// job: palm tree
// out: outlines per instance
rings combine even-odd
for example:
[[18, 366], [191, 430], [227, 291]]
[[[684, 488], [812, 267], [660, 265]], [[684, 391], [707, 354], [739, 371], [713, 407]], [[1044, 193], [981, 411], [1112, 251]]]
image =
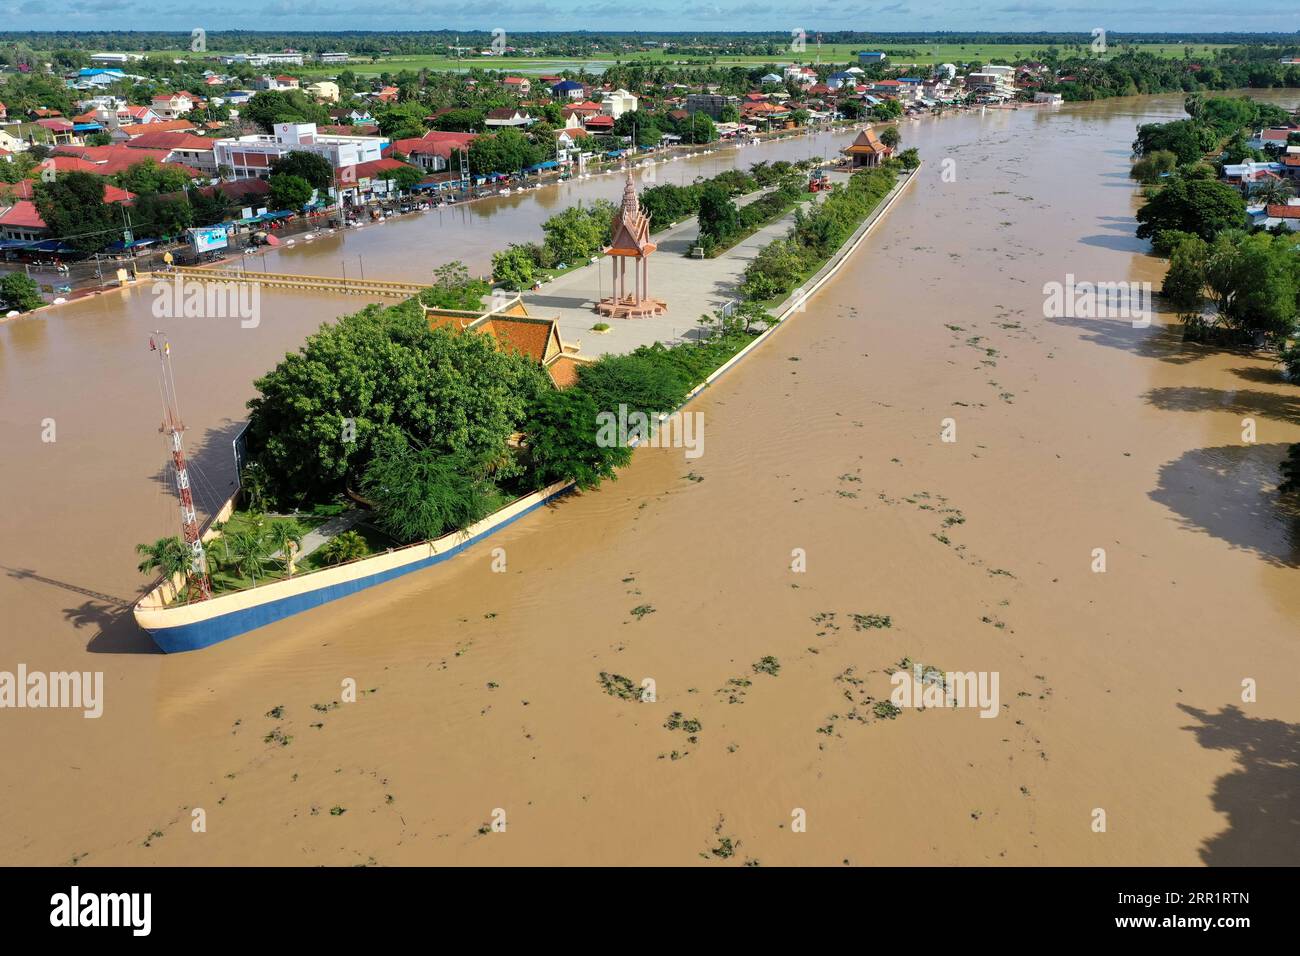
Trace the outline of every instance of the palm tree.
[[362, 535], [355, 531], [346, 531], [331, 539], [322, 546], [319, 553], [325, 562], [332, 565], [340, 564], [369, 554], [369, 549]]
[[265, 538], [257, 533], [246, 531], [239, 531], [231, 535], [229, 544], [234, 566], [239, 573], [250, 578], [254, 586], [256, 585], [256, 573], [263, 568], [269, 553]]
[[287, 574], [292, 577], [294, 569], [293, 564], [295, 555], [302, 543], [303, 534], [296, 522], [292, 520], [281, 520], [270, 523], [269, 532], [269, 539], [275, 550], [280, 553], [285, 564]]
[[223, 545], [224, 559], [227, 563], [230, 559], [228, 539], [223, 535], [228, 524], [228, 521], [217, 521], [212, 524], [211, 530], [220, 537]]
[[244, 493], [246, 506], [251, 511], [260, 512], [265, 510], [267, 487], [266, 473], [256, 461], [247, 465], [243, 470], [240, 476], [241, 489]]
[[1289, 183], [1275, 179], [1268, 179], [1256, 187], [1251, 193], [1252, 200], [1267, 205], [1285, 205], [1294, 194], [1294, 189]]
[[156, 570], [168, 583], [178, 575], [183, 575], [188, 583], [192, 564], [192, 557], [189, 547], [178, 537], [167, 537], [159, 539], [152, 544], [143, 543], [137, 544], [136, 550], [144, 558], [137, 567], [141, 573], [148, 574]]

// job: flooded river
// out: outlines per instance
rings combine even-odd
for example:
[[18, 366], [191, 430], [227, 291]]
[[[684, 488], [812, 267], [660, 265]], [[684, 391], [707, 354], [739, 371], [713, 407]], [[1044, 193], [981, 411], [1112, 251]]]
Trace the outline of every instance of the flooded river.
[[[535, 513], [453, 562], [196, 653], [164, 658], [134, 629], [127, 607], [144, 586], [133, 545], [175, 531], [175, 504], [162, 476], [148, 290], [103, 297], [0, 327], [0, 600], [4, 609], [0, 670], [103, 670], [105, 712], [1, 711], [0, 860], [13, 863], [653, 863], [724, 862], [711, 851], [731, 844], [730, 864], [1164, 864], [1297, 862], [1295, 784], [1300, 538], [1273, 491], [1284, 446], [1300, 439], [1300, 395], [1264, 357], [1185, 348], [1162, 320], [1044, 319], [1044, 282], [1160, 280], [1161, 267], [1132, 236], [1137, 197], [1126, 175], [1134, 125], [1179, 116], [1180, 96], [921, 120], [901, 130], [927, 161], [918, 181], [841, 273], [765, 347], [696, 402], [709, 436], [703, 458], [643, 448], [617, 482]], [[178, 320], [168, 330], [205, 505], [229, 494], [229, 445], [255, 378], [322, 321], [357, 308], [356, 300], [266, 293], [260, 327]], [[485, 271], [492, 250], [537, 237], [541, 220], [579, 199], [617, 198], [616, 177], [604, 177], [385, 224], [268, 255], [271, 269], [418, 279], [451, 258]], [[952, 708], [877, 714], [903, 659], [948, 670], [1000, 674], [998, 717]], [[763, 159], [829, 155], [844, 135], [716, 154], [659, 167], [661, 183]], [[654, 681], [655, 702], [629, 702], [602, 690], [601, 672]], [[360, 687], [359, 701], [335, 706], [347, 678]], [[505, 548], [507, 573], [492, 572], [495, 547]], [[767, 656], [780, 662], [775, 676], [752, 667]], [[206, 833], [191, 829], [193, 809], [205, 810]], [[506, 832], [480, 832], [504, 811]]]

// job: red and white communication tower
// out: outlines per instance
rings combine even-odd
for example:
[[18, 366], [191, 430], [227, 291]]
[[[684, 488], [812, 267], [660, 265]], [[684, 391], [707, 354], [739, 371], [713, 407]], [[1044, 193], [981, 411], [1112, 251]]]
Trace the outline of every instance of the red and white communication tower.
[[195, 509], [186, 459], [183, 447], [183, 435], [185, 428], [179, 412], [174, 376], [170, 358], [170, 347], [162, 331], [155, 331], [149, 340], [150, 350], [159, 352], [160, 370], [160, 386], [163, 408], [163, 418], [160, 430], [167, 438], [181, 511], [182, 536], [191, 553], [191, 585], [197, 589], [197, 601], [211, 598], [211, 585], [207, 570], [206, 559]]

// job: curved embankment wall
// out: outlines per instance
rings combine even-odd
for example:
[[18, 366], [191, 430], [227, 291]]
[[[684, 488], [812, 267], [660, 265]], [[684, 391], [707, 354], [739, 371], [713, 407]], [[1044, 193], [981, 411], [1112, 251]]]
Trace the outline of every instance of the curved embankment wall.
[[[163, 650], [172, 653], [202, 648], [446, 560], [575, 487], [572, 482], [561, 482], [519, 499], [466, 529], [435, 540], [401, 548], [326, 569], [189, 604], [172, 605], [180, 580], [164, 581], [138, 601], [134, 609], [135, 620]], [[777, 321], [711, 374], [684, 399], [683, 407], [782, 328], [786, 319], [803, 308], [807, 300], [840, 271], [848, 259], [918, 175], [915, 170], [901, 180], [834, 256], [804, 285], [777, 308]], [[213, 523], [229, 518], [237, 500], [231, 497], [212, 519]], [[203, 539], [215, 537], [210, 525]]]

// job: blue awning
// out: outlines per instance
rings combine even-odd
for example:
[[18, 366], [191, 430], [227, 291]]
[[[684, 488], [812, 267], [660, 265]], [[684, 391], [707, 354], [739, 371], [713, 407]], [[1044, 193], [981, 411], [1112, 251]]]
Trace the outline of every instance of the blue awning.
[[121, 252], [146, 247], [154, 244], [159, 240], [152, 238], [135, 239], [131, 243], [126, 243], [122, 241], [115, 242], [106, 247], [106, 251], [111, 252]]

